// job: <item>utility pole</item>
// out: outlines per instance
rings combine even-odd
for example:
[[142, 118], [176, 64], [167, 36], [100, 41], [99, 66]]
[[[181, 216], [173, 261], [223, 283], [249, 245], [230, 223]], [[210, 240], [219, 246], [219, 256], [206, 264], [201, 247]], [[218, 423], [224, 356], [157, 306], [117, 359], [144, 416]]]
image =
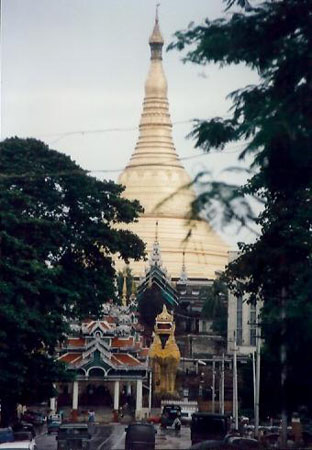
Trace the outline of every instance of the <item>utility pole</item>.
[[222, 355], [221, 367], [221, 371], [220, 390], [220, 410], [219, 408], [220, 414], [224, 414], [224, 375], [225, 369], [224, 352]]
[[256, 354], [256, 350], [252, 352], [252, 361], [253, 379], [253, 391], [254, 409], [254, 419], [255, 421], [256, 413], [256, 370], [255, 363], [256, 359], [255, 354]]
[[234, 331], [234, 338], [233, 359], [233, 416], [235, 423], [235, 428], [237, 431], [238, 427], [238, 394], [237, 373], [237, 348], [236, 335], [236, 331]]
[[255, 407], [255, 437], [258, 438], [259, 434], [259, 413], [260, 393], [260, 362], [261, 352], [261, 332], [259, 312], [258, 302], [257, 301], [256, 308], [256, 374]]
[[215, 362], [213, 359], [212, 366], [212, 413], [215, 413]]
[[151, 414], [152, 402], [152, 370], [150, 371], [149, 380], [149, 391], [148, 400], [149, 410], [149, 414]]

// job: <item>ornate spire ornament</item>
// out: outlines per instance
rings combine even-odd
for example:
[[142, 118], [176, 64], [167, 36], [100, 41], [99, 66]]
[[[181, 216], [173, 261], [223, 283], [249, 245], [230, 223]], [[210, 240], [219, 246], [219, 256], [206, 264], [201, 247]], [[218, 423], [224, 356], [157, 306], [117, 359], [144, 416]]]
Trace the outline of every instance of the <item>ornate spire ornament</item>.
[[126, 267], [123, 272], [123, 280], [122, 297], [122, 306], [127, 306], [127, 284], [126, 279], [127, 281], [127, 276]]
[[158, 240], [158, 221], [156, 221], [155, 234], [155, 239], [153, 244], [152, 251], [150, 256], [149, 263], [150, 267], [156, 266], [160, 268], [162, 268], [162, 263], [160, 247]]
[[149, 44], [151, 49], [151, 60], [155, 59], [162, 60], [162, 49], [164, 42], [164, 40], [160, 31], [159, 25], [158, 8], [160, 4], [158, 3], [156, 6], [156, 10], [155, 23], [154, 28], [149, 40]]
[[186, 273], [185, 256], [185, 251], [183, 251], [183, 254], [182, 267], [179, 282], [182, 283], [186, 284], [188, 280], [187, 271]]

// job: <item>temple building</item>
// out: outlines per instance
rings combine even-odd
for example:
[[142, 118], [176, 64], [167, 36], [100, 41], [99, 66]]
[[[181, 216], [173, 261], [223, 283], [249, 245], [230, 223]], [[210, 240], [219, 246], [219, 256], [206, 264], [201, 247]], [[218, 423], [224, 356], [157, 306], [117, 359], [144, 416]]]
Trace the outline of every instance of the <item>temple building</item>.
[[146, 360], [148, 349], [144, 347], [139, 325], [131, 304], [127, 306], [119, 306], [109, 302], [103, 305], [104, 313], [100, 320], [89, 319], [77, 324], [71, 323], [71, 333], [68, 338], [58, 349], [58, 360], [66, 363], [68, 369], [75, 374], [73, 383], [57, 383], [58, 398], [54, 402], [54, 407], [50, 409], [56, 409], [56, 402], [59, 409], [69, 407], [75, 414], [91, 405], [105, 407], [116, 410], [125, 403], [132, 406], [137, 418], [142, 418], [143, 410], [147, 411], [150, 395], [144, 387], [143, 382], [148, 385], [150, 373]]
[[[172, 137], [172, 125], [169, 112], [169, 105], [167, 95], [167, 83], [162, 63], [162, 49], [164, 41], [160, 31], [157, 13], [154, 28], [149, 40], [151, 51], [151, 59], [149, 72], [145, 84], [145, 93], [137, 143], [129, 162], [117, 181], [125, 187], [124, 196], [131, 200], [137, 199], [144, 208], [144, 212], [137, 222], [126, 227], [138, 235], [147, 245], [147, 253], [151, 254], [154, 238], [155, 223], [158, 222], [158, 240], [161, 247], [164, 265], [175, 282], [179, 279], [183, 252], [189, 280], [205, 281], [214, 279], [216, 271], [223, 270], [227, 262], [227, 255], [228, 247], [207, 222], [200, 220], [193, 220], [187, 224], [187, 219], [192, 201], [197, 197], [191, 183], [191, 179], [184, 168], [176, 152]], [[133, 262], [129, 265], [137, 280], [144, 273], [145, 261]], [[116, 261], [117, 270], [122, 270], [123, 265], [122, 261]], [[188, 241], [184, 240], [191, 228], [191, 233]]]

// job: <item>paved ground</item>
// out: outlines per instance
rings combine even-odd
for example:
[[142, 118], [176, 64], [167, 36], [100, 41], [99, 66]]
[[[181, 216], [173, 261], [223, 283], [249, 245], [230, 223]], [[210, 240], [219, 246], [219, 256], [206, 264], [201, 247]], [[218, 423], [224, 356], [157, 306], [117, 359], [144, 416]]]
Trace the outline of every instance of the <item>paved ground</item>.
[[[125, 431], [126, 425], [119, 424], [103, 425], [95, 425], [92, 431], [91, 448], [90, 450], [124, 450], [125, 446]], [[179, 436], [176, 436], [174, 430], [167, 430], [164, 434], [157, 426], [156, 443], [156, 450], [178, 450], [187, 449], [191, 446], [190, 437], [190, 429], [183, 427]], [[39, 450], [56, 450], [57, 446], [56, 435], [47, 435], [47, 434], [44, 428], [41, 435], [36, 436], [36, 442]]]

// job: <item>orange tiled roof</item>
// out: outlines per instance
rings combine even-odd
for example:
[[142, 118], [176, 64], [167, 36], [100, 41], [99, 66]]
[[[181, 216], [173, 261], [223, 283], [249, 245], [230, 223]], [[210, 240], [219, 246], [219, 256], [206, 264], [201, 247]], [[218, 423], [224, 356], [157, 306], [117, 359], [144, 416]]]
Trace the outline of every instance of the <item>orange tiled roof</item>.
[[[112, 329], [110, 325], [105, 321], [100, 321], [99, 323], [103, 329], [110, 330]], [[96, 321], [91, 321], [87, 326], [87, 327], [90, 333], [94, 327], [98, 325], [98, 322]]]
[[106, 321], [102, 321], [100, 322], [103, 328], [110, 330], [111, 330], [111, 326], [110, 325], [108, 322], [109, 321], [104, 320]]
[[79, 347], [83, 347], [85, 344], [85, 339], [83, 338], [70, 338], [69, 340], [68, 338], [67, 344], [70, 346]]
[[59, 357], [60, 362], [61, 361], [69, 364], [70, 363], [78, 362], [81, 358], [81, 354], [79, 353], [67, 353]]
[[122, 364], [133, 366], [137, 366], [142, 364], [135, 358], [128, 354], [118, 353], [119, 354], [114, 354], [114, 357]]
[[133, 346], [133, 339], [134, 338], [130, 337], [126, 339], [121, 338], [117, 337], [114, 337], [112, 340], [112, 344], [110, 345], [114, 348], [117, 348]]
[[115, 323], [116, 321], [116, 319], [115, 318], [111, 316], [107, 316], [106, 318], [105, 316], [105, 321], [107, 321], [109, 323]]
[[123, 364], [114, 356], [116, 355], [112, 355], [111, 358], [111, 362], [112, 360], [113, 364], [119, 365]]

